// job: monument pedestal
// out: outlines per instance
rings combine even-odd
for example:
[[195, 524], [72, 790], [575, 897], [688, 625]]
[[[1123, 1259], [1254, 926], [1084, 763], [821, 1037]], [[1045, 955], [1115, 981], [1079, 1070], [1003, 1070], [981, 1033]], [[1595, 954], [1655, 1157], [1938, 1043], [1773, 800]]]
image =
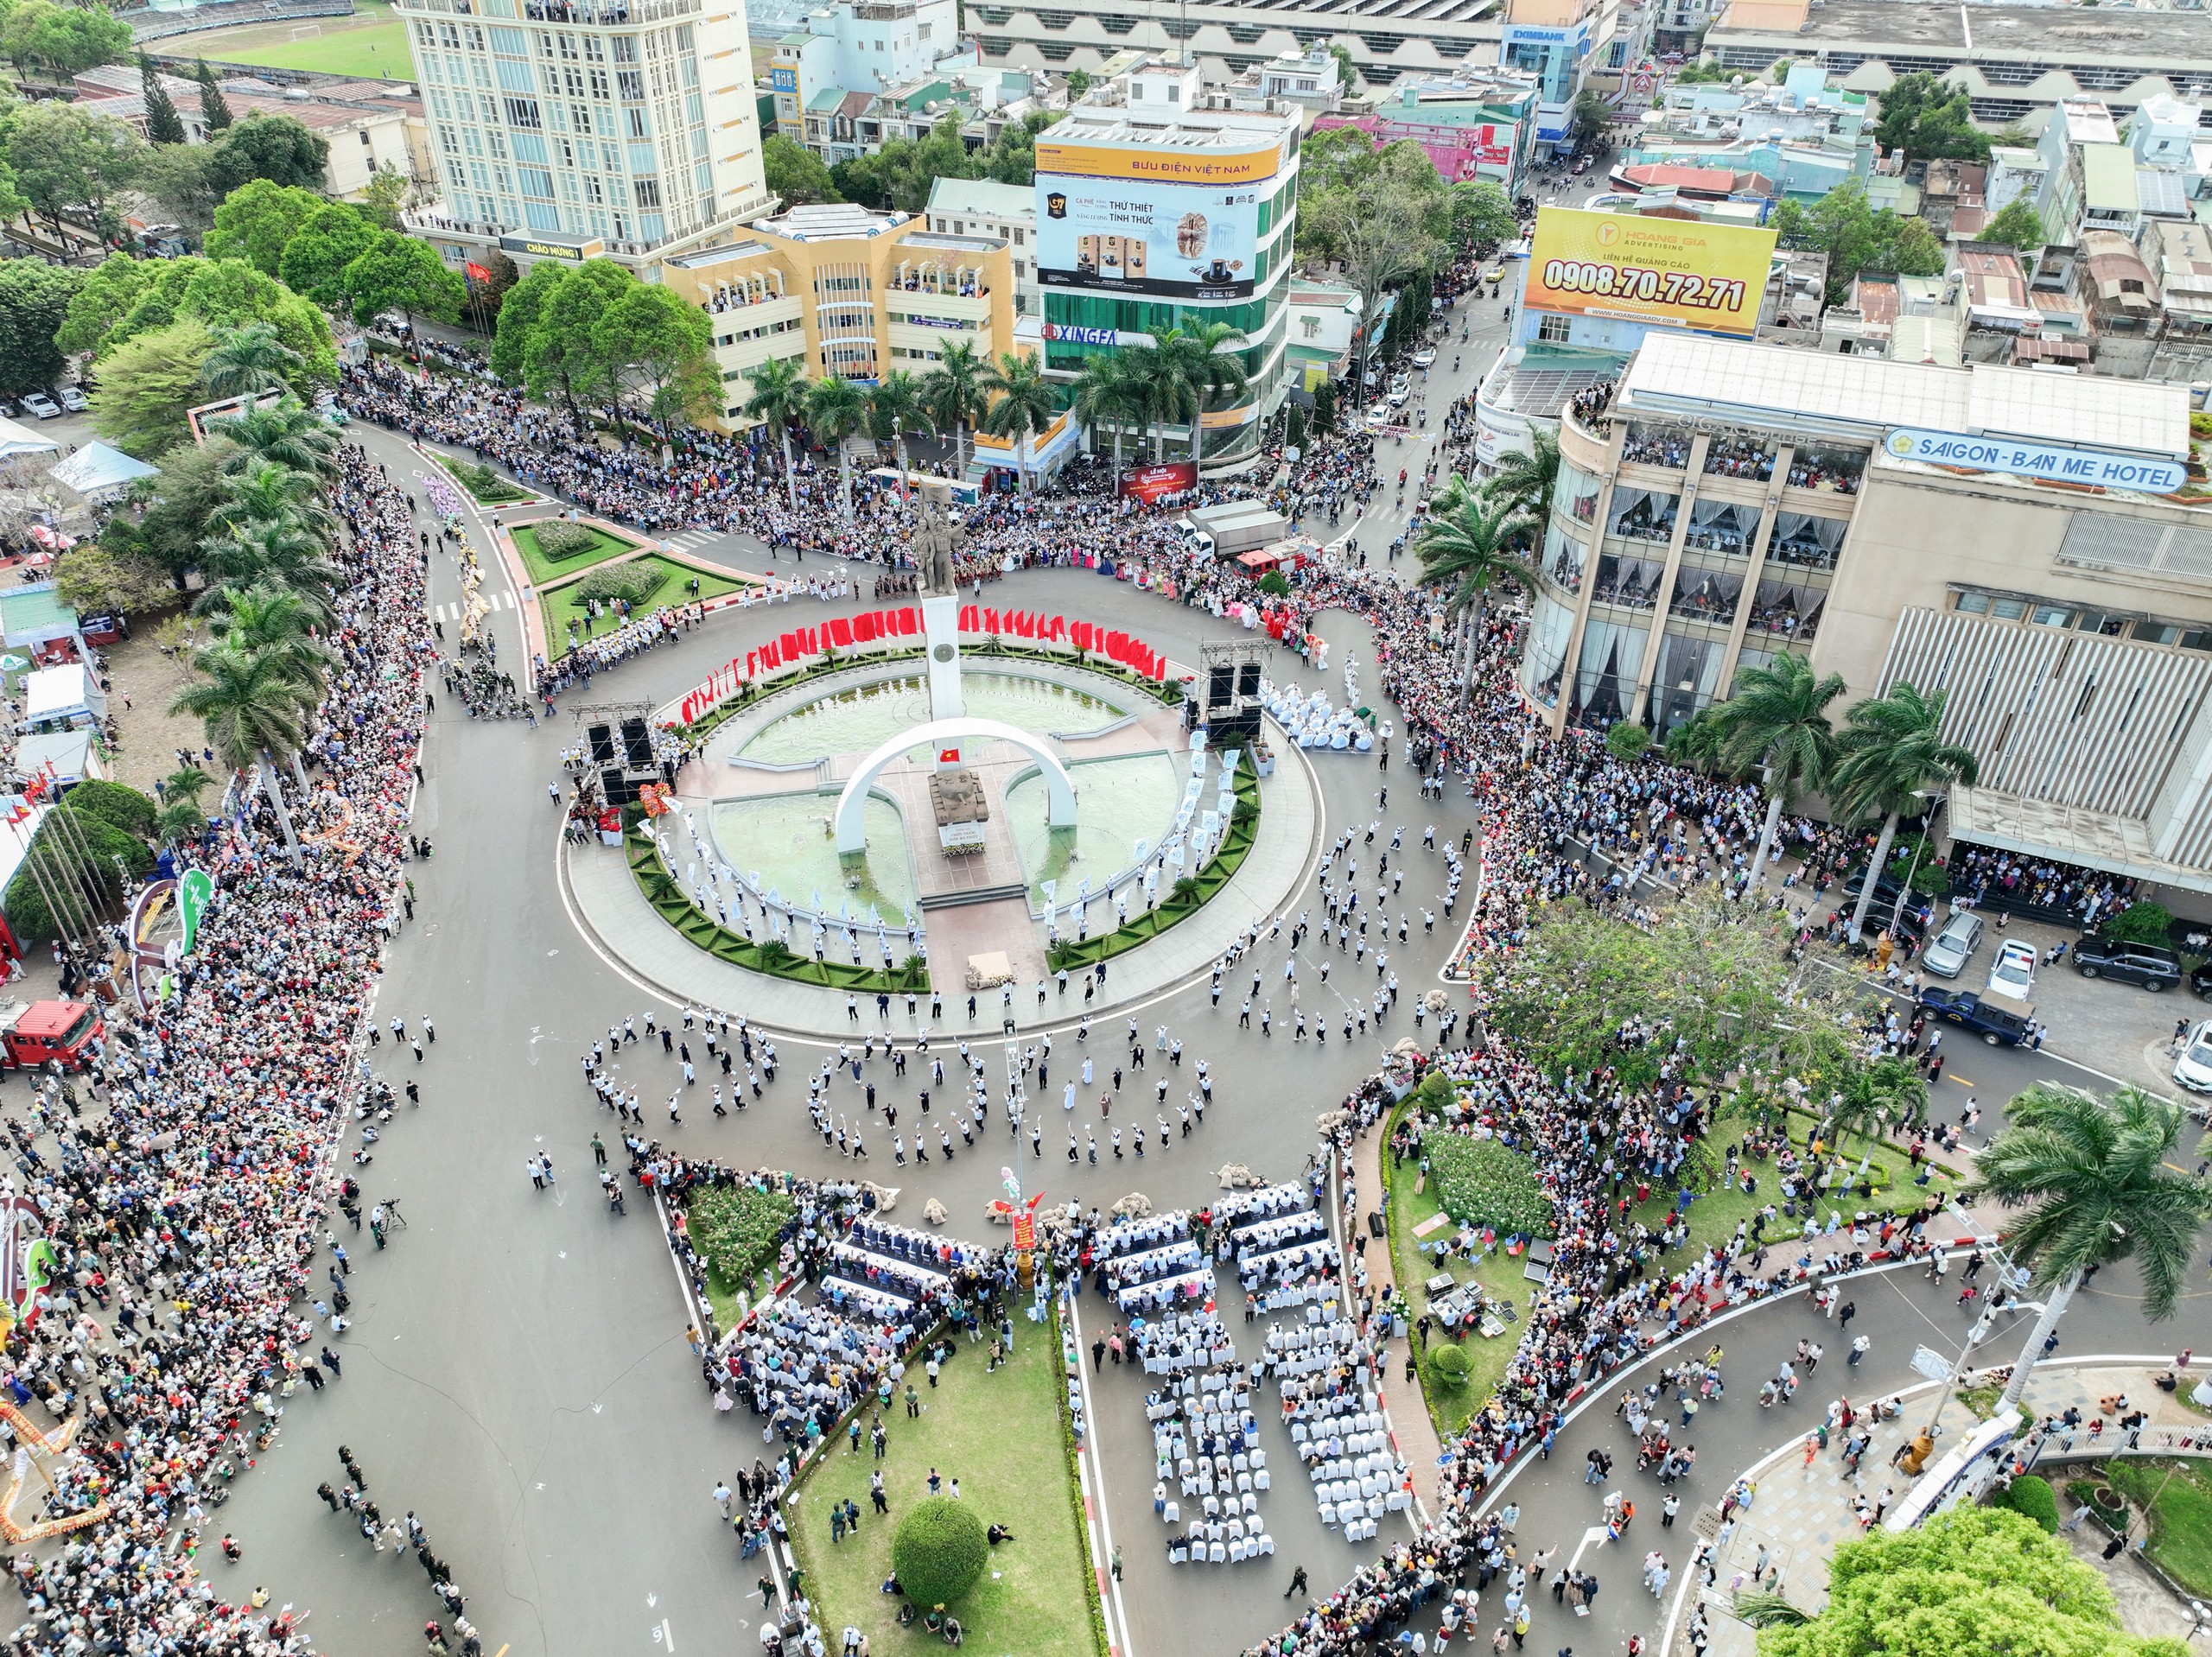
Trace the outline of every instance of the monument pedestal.
[[928, 682], [932, 720], [964, 717], [965, 710], [960, 680], [961, 672], [958, 623], [959, 603], [957, 593], [941, 593], [923, 598], [921, 604], [928, 669]]

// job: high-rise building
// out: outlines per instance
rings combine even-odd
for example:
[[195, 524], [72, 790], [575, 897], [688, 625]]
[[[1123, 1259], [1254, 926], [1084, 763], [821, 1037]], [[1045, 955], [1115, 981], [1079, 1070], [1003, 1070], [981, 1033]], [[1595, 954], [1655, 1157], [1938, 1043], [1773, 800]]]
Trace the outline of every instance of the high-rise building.
[[1148, 342], [1173, 327], [1190, 333], [1214, 322], [1236, 328], [1245, 342], [1236, 347], [1250, 390], [1233, 403], [1202, 411], [1203, 460], [1207, 467], [1233, 467], [1257, 455], [1267, 416], [1281, 405], [1300, 161], [1298, 113], [1202, 110], [1197, 66], [1142, 65], [1116, 84], [1105, 101], [1082, 103], [1038, 137], [1035, 149], [1036, 270], [1044, 302], [1040, 337], [1048, 374], [1071, 380], [1091, 353]]
[[773, 205], [764, 179], [759, 124], [742, 0], [397, 0], [428, 108], [443, 209], [410, 216], [410, 225], [457, 263], [485, 247], [499, 247], [525, 264], [539, 256], [575, 259], [601, 252], [643, 269], [669, 255], [715, 242]]

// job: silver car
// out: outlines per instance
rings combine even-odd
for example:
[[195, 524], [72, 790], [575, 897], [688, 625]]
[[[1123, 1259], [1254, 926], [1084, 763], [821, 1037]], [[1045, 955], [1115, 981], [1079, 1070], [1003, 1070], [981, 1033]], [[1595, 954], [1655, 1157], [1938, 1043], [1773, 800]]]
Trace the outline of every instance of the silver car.
[[1946, 978], [1957, 978], [1977, 949], [1985, 927], [1981, 917], [1970, 911], [1961, 911], [1953, 915], [1926, 948], [1920, 962], [1927, 972]]
[[[2190, 1032], [2187, 1043], [2177, 1057], [2172, 1070], [2173, 1080], [2183, 1088], [2197, 1094], [2212, 1094], [2212, 1019], [2197, 1023]], [[2191, 1114], [2202, 1114], [2201, 1107]]]

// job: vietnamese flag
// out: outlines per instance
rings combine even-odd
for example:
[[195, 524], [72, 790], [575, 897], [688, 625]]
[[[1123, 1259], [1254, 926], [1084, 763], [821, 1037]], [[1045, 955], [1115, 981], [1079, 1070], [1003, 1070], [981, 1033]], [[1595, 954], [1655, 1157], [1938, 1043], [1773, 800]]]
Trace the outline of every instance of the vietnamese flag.
[[957, 764], [960, 758], [958, 747], [950, 747], [939, 750], [937, 761], [940, 764], [950, 765]]

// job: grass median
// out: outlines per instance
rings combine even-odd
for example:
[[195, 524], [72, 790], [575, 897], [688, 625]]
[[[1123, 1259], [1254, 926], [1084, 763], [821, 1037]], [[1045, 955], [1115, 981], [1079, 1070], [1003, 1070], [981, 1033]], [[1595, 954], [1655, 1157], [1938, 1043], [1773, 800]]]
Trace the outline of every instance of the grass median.
[[[986, 1373], [988, 1346], [954, 1337], [957, 1352], [932, 1390], [916, 1363], [908, 1369], [925, 1410], [910, 1420], [899, 1398], [883, 1414], [889, 1441], [884, 1461], [874, 1460], [868, 1438], [874, 1411], [863, 1413], [861, 1451], [852, 1455], [841, 1434], [804, 1480], [787, 1506], [787, 1521], [819, 1620], [832, 1642], [847, 1624], [867, 1631], [874, 1657], [917, 1657], [944, 1646], [919, 1623], [898, 1627], [898, 1598], [879, 1591], [892, 1571], [893, 1531], [904, 1512], [928, 1496], [931, 1469], [961, 1485], [961, 1498], [984, 1524], [1007, 1524], [1015, 1539], [993, 1549], [983, 1578], [953, 1609], [978, 1651], [1035, 1657], [1096, 1657], [1088, 1563], [1069, 1495], [1059, 1409], [1061, 1361], [1049, 1329], [1017, 1316], [1014, 1358], [998, 1372]], [[849, 1499], [861, 1510], [860, 1530], [832, 1542], [830, 1506]], [[870, 1503], [869, 1476], [883, 1472], [891, 1513], [878, 1516]]]

